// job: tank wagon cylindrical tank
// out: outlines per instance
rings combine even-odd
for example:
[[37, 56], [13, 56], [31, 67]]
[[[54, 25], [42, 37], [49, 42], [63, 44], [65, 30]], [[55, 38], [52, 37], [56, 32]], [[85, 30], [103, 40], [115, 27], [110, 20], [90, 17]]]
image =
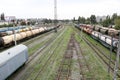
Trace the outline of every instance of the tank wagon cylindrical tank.
[[[46, 27], [34, 28], [34, 29], [30, 27], [28, 28], [24, 29], [26, 30], [20, 29], [18, 34], [17, 32], [16, 35], [16, 41], [22, 41], [30, 38], [31, 36], [31, 38], [37, 36], [38, 34], [45, 33], [47, 31], [49, 31], [53, 29], [51, 28], [47, 29]], [[8, 35], [0, 37], [0, 47], [4, 47], [9, 46], [13, 44], [15, 40], [14, 38], [14, 34], [9, 34], [11, 35]], [[32, 30], [31, 31], [31, 29], [32, 29]], [[20, 32], [20, 30], [21, 30], [21, 31]], [[22, 32], [22, 30], [23, 30], [23, 31]]]
[[95, 25], [94, 30], [100, 32], [101, 26], [96, 26]]
[[4, 80], [8, 77], [20, 67], [24, 64], [25, 64], [25, 63], [28, 59], [28, 49], [25, 45], [19, 44], [21, 45], [18, 45], [7, 50], [0, 53], [0, 80]]
[[94, 31], [91, 33], [92, 38], [93, 38], [97, 40], [99, 39], [99, 35], [101, 35], [101, 33]]
[[109, 36], [114, 35], [112, 36], [118, 39], [120, 30], [112, 29], [112, 28], [108, 30], [108, 35], [111, 35]]
[[107, 37], [109, 38], [106, 38], [106, 43], [113, 46], [113, 47], [117, 47], [118, 45], [118, 40], [114, 38], [113, 39], [113, 45], [112, 43], [111, 45], [112, 41], [111, 37]]
[[108, 30], [110, 29], [102, 27], [100, 30], [100, 32], [104, 34], [108, 34]]

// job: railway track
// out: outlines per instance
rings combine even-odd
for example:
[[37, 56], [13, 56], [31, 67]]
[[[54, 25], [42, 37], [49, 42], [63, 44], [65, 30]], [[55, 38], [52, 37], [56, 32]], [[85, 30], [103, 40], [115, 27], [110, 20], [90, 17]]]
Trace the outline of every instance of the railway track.
[[[28, 60], [24, 66], [20, 68], [19, 71], [17, 71], [17, 73], [18, 75], [13, 75], [10, 77], [8, 78], [8, 80], [21, 80], [21, 76], [23, 76], [24, 73], [26, 73], [26, 70], [32, 67], [30, 67], [31, 64], [33, 64], [34, 59], [40, 54], [40, 52], [42, 52], [45, 48], [53, 44], [54, 41], [55, 42], [56, 39], [61, 35], [63, 34], [64, 31], [63, 32], [61, 32], [63, 29], [60, 29], [57, 34], [54, 35], [54, 36], [47, 40], [46, 43], [43, 44], [43, 46], [39, 48], [39, 50], [36, 51], [33, 55], [30, 56], [30, 55]], [[34, 39], [32, 39], [32, 41], [30, 40], [30, 42], [28, 41], [27, 42], [24, 42], [24, 45], [25, 43], [30, 43], [31, 42], [32, 45], [32, 41], [34, 41]], [[40, 39], [41, 38], [41, 36], [40, 37], [37, 37], [37, 39]], [[45, 35], [48, 35], [49, 33], [48, 34], [45, 34]], [[44, 37], [44, 35], [42, 37]], [[29, 74], [29, 72], [27, 74]], [[65, 29], [66, 30], [66, 29]], [[50, 32], [51, 33], [51, 32]], [[59, 35], [59, 36], [58, 35]], [[35, 38], [36, 39], [36, 38]], [[32, 69], [31, 70], [32, 70]], [[31, 71], [32, 72], [32, 71]], [[19, 75], [20, 74], [20, 75]], [[27, 77], [27, 76], [26, 76]]]
[[[28, 60], [27, 64], [29, 64], [34, 60], [32, 59], [36, 58], [39, 54], [40, 53], [45, 49], [48, 48], [47, 51], [50, 51], [51, 47], [52, 47], [53, 43], [55, 43], [56, 40], [61, 36], [62, 36], [62, 35], [66, 29], [61, 33], [60, 32], [59, 36], [57, 35], [53, 37], [51, 38], [53, 39], [51, 39], [41, 48], [33, 55], [35, 56], [32, 56], [32, 58]], [[26, 73], [22, 73], [25, 75], [22, 75], [22, 80], [24, 80], [28, 79], [31, 75], [32, 74], [36, 71], [34, 71], [35, 67], [33, 66], [31, 67], [29, 67], [29, 71], [25, 74]], [[39, 64], [45, 59], [48, 54], [41, 54], [41, 55], [40, 59], [34, 64]], [[17, 77], [17, 80], [21, 80], [20, 76], [18, 79]], [[50, 57], [50, 54], [53, 54], [50, 52], [49, 55]], [[25, 70], [24, 72], [26, 72]], [[45, 53], [45, 52], [44, 51], [44, 53]], [[25, 66], [25, 68], [26, 68], [26, 67]], [[35, 76], [34, 75], [34, 77], [35, 77]]]
[[[111, 72], [112, 71], [112, 73], [114, 73], [114, 66], [116, 65], [112, 62], [112, 64], [111, 65], [109, 65], [109, 58], [107, 56], [104, 55], [104, 53], [101, 52], [101, 50], [100, 50], [93, 44], [88, 39], [84, 37], [83, 39], [84, 39], [84, 40], [96, 53], [99, 56], [107, 66], [110, 67]], [[120, 78], [120, 74], [117, 74], [118, 77]], [[103, 56], [105, 56], [103, 57]], [[104, 57], [105, 57], [105, 58]]]
[[67, 51], [66, 49], [64, 56], [63, 54], [63, 58], [61, 62], [60, 66], [58, 70], [57, 75], [55, 80], [69, 80], [70, 79], [71, 71], [71, 66], [73, 54], [73, 49], [74, 45], [73, 47], [74, 43], [73, 45], [73, 39], [72, 36], [68, 44]]
[[[95, 80], [95, 75], [92, 74], [91, 69], [89, 66], [89, 64], [87, 62], [86, 57], [85, 59], [84, 53], [81, 47], [78, 42], [74, 39], [74, 42], [75, 48], [77, 52], [76, 53], [78, 57], [77, 57], [81, 71], [79, 72], [82, 74], [82, 78], [80, 79], [85, 80], [87, 79], [88, 80]], [[90, 73], [89, 77], [90, 76], [89, 78], [86, 76], [85, 75], [84, 71], [85, 72], [86, 71]]]
[[[37, 80], [42, 76], [42, 72], [44, 72], [44, 70], [48, 67], [46, 66], [50, 66], [48, 65], [52, 62], [50, 61], [54, 62], [55, 58], [53, 61], [52, 57], [56, 57], [57, 55], [55, 52], [55, 50], [59, 47], [57, 46], [61, 46], [58, 44], [62, 44], [62, 42], [64, 38], [60, 39], [60, 41], [56, 44], [58, 45], [54, 46], [54, 49], [52, 51], [50, 50], [51, 48], [48, 50], [50, 54], [49, 56], [45, 62], [41, 67], [39, 71], [35, 77], [33, 77], [35, 78], [31, 80]], [[45, 58], [45, 57], [44, 56], [44, 58]], [[42, 60], [42, 59], [41, 58], [41, 60]], [[40, 61], [40, 63], [41, 63], [41, 62]]]
[[[88, 64], [81, 48], [78, 42], [75, 40], [74, 35], [75, 34], [72, 34], [70, 39], [66, 50], [63, 56], [63, 58], [60, 65], [59, 66], [59, 70], [58, 68], [57, 74], [55, 80], [77, 80], [75, 79], [80, 80], [95, 80], [93, 75], [89, 75], [89, 78], [87, 74], [87, 73], [91, 73], [92, 74], [91, 70]], [[73, 57], [75, 57], [77, 54], [77, 62], [79, 65], [78, 64], [79, 68], [79, 77], [77, 78], [72, 78], [72, 71], [71, 73], [72, 69], [72, 65], [73, 67], [72, 63]]]
[[[48, 41], [44, 43], [42, 47], [40, 47], [40, 49], [33, 54], [33, 55], [29, 57], [29, 61], [28, 59], [27, 64], [31, 62], [36, 56], [48, 46], [50, 45], [50, 43], [54, 42], [54, 39], [56, 39], [58, 35], [55, 35], [55, 36], [47, 40]], [[42, 42], [41, 41], [41, 43], [42, 43]]]
[[[31, 43], [36, 41], [37, 40], [49, 35], [50, 34], [54, 32], [54, 30], [52, 30], [50, 31], [45, 33], [40, 35], [40, 36], [35, 37], [31, 39], [24, 42], [22, 43], [25, 45], [29, 47], [29, 46]], [[58, 31], [64, 30], [63, 29], [64, 27], [63, 27], [59, 29], [58, 27]]]
[[[86, 37], [82, 37], [81, 41], [82, 40], [85, 41], [95, 52], [101, 59], [107, 66], [107, 68], [110, 67], [111, 72], [114, 73], [114, 71], [115, 61], [113, 60], [111, 60], [111, 65], [109, 65], [109, 58], [99, 47], [94, 44], [92, 43], [94, 42], [92, 42], [88, 39]], [[117, 74], [118, 78], [120, 78], [120, 74], [119, 73]], [[78, 32], [78, 35], [80, 35], [80, 32], [76, 31]], [[120, 71], [120, 66], [119, 69]]]

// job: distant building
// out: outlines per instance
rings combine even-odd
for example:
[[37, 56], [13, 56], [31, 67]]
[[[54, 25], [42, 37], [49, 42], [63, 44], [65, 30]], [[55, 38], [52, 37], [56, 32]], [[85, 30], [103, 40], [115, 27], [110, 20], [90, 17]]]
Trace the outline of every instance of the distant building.
[[9, 21], [13, 20], [16, 20], [16, 17], [14, 16], [5, 16], [5, 21], [11, 22]]
[[0, 21], [0, 25], [4, 25], [4, 24], [8, 25], [10, 23], [6, 22]]
[[96, 19], [97, 22], [100, 22], [102, 19], [102, 21], [106, 19], [106, 16], [97, 16]]

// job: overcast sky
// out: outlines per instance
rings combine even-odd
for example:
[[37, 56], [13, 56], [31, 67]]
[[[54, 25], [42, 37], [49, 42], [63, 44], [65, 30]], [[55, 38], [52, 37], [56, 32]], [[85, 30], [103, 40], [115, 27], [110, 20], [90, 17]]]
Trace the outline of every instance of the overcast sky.
[[[114, 13], [120, 14], [120, 0], [57, 0], [58, 7], [57, 11], [58, 15], [58, 19], [72, 19], [74, 17], [78, 18], [76, 17], [80, 16], [88, 17], [92, 14], [95, 14], [96, 16], [111, 15]], [[5, 14], [5, 16], [16, 16], [16, 18], [54, 18], [54, 0], [0, 0], [0, 14], [4, 12]]]

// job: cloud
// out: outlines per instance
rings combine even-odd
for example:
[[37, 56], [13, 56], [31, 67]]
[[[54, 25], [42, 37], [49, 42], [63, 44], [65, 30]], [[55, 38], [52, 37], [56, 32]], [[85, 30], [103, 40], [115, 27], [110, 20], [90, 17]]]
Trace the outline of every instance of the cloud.
[[[112, 15], [114, 13], [118, 13], [119, 15], [120, 11], [120, 7], [119, 5], [120, 1], [118, 0], [57, 0], [58, 8], [58, 17], [59, 19], [63, 19], [66, 18], [71, 19], [75, 16], [76, 17], [81, 16], [88, 17], [92, 14], [103, 16], [101, 15]], [[12, 16], [16, 16], [18, 18], [25, 18], [36, 17], [34, 18], [38, 17], [40, 18], [44, 17], [49, 18], [53, 18], [54, 16], [54, 0], [1, 0], [0, 5], [0, 13], [4, 12], [6, 14], [4, 15], [10, 16], [8, 15]]]
[[66, 5], [64, 4], [65, 5], [61, 5], [63, 4], [59, 5], [58, 9], [59, 7], [59, 14], [58, 12], [60, 19], [61, 17], [68, 18], [73, 18], [75, 16], [76, 17], [81, 16], [88, 17], [92, 14], [103, 16], [101, 15], [112, 15], [114, 13], [120, 13], [120, 8], [119, 3], [120, 1], [116, 0], [101, 0], [97, 1], [93, 0], [96, 2], [91, 1], [93, 2], [86, 2], [86, 0], [85, 1], [80, 3], [79, 1], [77, 4], [77, 0], [74, 0], [75, 3], [66, 3]]

